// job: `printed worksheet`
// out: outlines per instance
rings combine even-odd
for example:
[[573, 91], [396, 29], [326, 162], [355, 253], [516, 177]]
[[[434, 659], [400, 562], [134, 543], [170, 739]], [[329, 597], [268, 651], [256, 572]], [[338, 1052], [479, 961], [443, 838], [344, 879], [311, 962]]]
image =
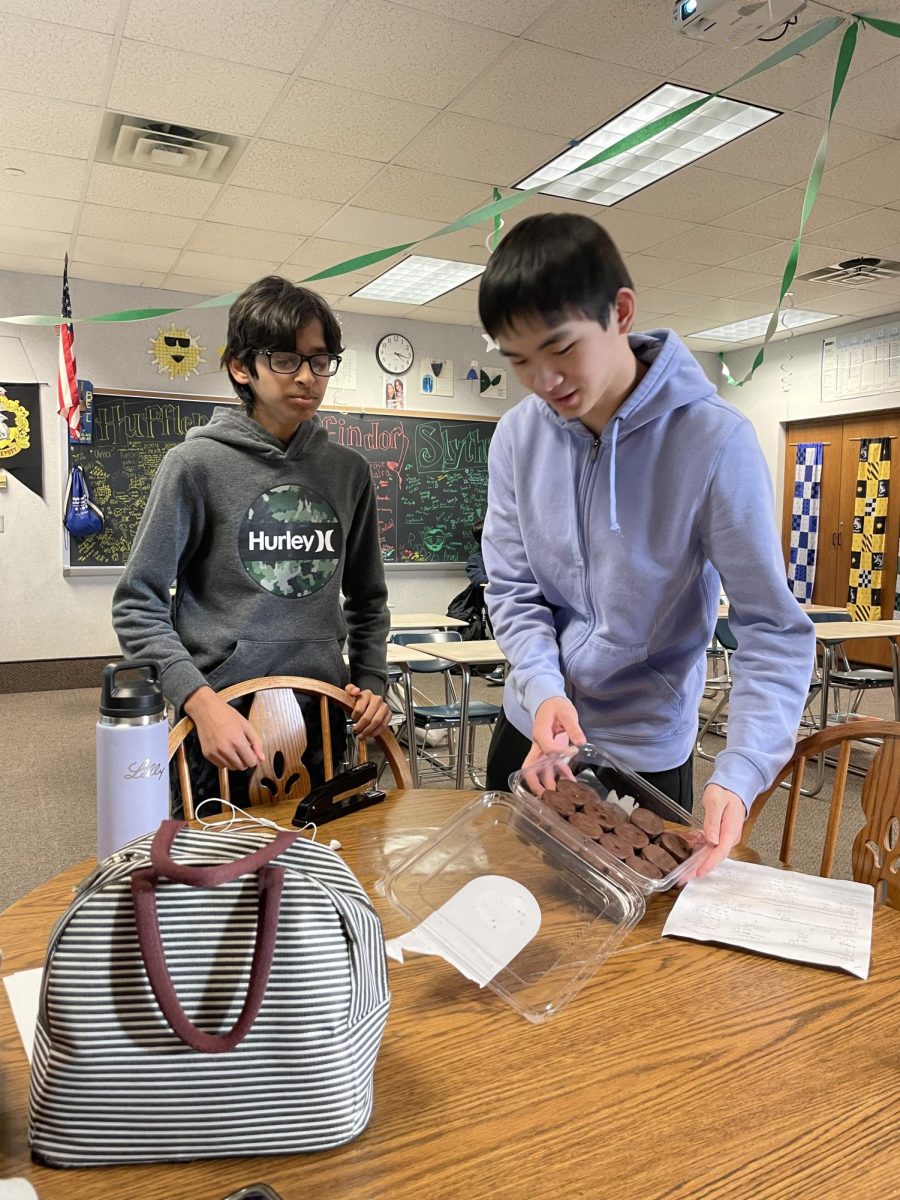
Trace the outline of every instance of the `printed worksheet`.
[[842, 879], [829, 879], [728, 859], [707, 877], [689, 882], [677, 899], [663, 930], [663, 936], [677, 936], [702, 941], [721, 942], [780, 958], [841, 969], [863, 979], [868, 977], [874, 901], [873, 887]]

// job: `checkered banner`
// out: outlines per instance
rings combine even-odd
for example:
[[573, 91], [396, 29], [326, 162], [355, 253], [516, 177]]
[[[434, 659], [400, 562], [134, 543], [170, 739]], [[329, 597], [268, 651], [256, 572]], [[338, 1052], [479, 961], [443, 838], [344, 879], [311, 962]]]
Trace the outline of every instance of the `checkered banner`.
[[823, 443], [799, 443], [797, 447], [788, 575], [788, 583], [793, 595], [803, 604], [811, 600], [814, 584], [820, 498], [820, 485], [823, 457]]
[[853, 620], [881, 620], [882, 594], [882, 575], [890, 484], [891, 453], [890, 438], [862, 439], [860, 450], [854, 514], [850, 577], [848, 595], [848, 609]]

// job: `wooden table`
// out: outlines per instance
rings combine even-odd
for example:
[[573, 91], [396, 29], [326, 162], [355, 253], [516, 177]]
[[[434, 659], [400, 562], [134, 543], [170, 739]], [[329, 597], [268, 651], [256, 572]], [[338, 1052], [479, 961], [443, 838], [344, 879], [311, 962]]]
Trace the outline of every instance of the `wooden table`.
[[390, 612], [390, 630], [395, 631], [401, 631], [417, 629], [452, 629], [465, 627], [468, 623], [467, 621], [451, 617], [444, 614], [430, 612], [416, 613], [402, 613]]
[[473, 640], [468, 642], [413, 643], [411, 648], [452, 662], [461, 668], [460, 717], [456, 771], [456, 787], [461, 790], [465, 785], [465, 748], [467, 744], [471, 680], [471, 671], [474, 666], [500, 665], [507, 661], [496, 640]]
[[[482, 991], [440, 960], [411, 956], [405, 965], [389, 964], [393, 1003], [376, 1071], [374, 1116], [364, 1135], [346, 1147], [310, 1156], [57, 1171], [31, 1165], [27, 1150], [27, 1064], [2, 987], [0, 991], [0, 1178], [24, 1174], [45, 1200], [217, 1200], [240, 1186], [266, 1179], [287, 1200], [577, 1200], [886, 1200], [897, 1193], [896, 1115], [900, 1107], [896, 1009], [900, 978], [900, 912], [883, 908], [876, 913], [870, 980], [730, 950], [658, 937], [672, 900], [663, 895], [652, 900], [644, 919], [567, 1008], [544, 1025], [530, 1025], [490, 991]], [[439, 824], [469, 798], [456, 791], [398, 792], [385, 803], [328, 826], [369, 892], [383, 869], [385, 845], [403, 845], [405, 832]], [[49, 931], [90, 862], [58, 875], [0, 915], [3, 973], [40, 965]], [[374, 897], [390, 937], [408, 927], [405, 919]], [[290, 816], [291, 806], [266, 813]]]

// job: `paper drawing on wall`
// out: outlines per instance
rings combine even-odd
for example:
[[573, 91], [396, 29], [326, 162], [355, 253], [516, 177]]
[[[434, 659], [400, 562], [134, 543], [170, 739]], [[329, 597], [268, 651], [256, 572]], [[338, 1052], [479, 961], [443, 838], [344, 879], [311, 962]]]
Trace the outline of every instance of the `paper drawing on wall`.
[[479, 379], [479, 391], [483, 397], [493, 399], [506, 399], [506, 369], [497, 367], [491, 367], [486, 370], [481, 369]]
[[39, 496], [43, 497], [43, 472], [40, 409], [40, 387], [36, 384], [22, 384], [6, 383], [0, 385], [0, 469], [6, 470]]
[[454, 396], [453, 369], [453, 364], [451, 360], [438, 357], [426, 356], [422, 359], [420, 382], [420, 394], [450, 397]]
[[347, 348], [341, 351], [342, 360], [331, 386], [336, 390], [355, 390], [357, 386], [357, 359], [355, 349]]
[[199, 366], [206, 361], [202, 356], [203, 350], [197, 338], [186, 328], [177, 328], [173, 323], [168, 330], [159, 329], [156, 336], [150, 339], [151, 346], [148, 352], [160, 373], [168, 373], [170, 379], [185, 378], [193, 374], [200, 374]]

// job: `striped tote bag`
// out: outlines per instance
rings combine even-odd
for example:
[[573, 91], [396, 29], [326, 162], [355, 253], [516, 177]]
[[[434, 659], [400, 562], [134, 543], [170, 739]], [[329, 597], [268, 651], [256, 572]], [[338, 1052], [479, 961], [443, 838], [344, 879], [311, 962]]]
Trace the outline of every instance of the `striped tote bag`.
[[336, 853], [297, 834], [221, 833], [189, 830], [184, 822], [165, 821], [158, 830], [105, 860], [80, 888], [51, 935], [43, 975], [31, 1078], [30, 1141], [35, 1160], [59, 1167], [291, 1153], [332, 1148], [357, 1136], [367, 1126], [373, 1104], [373, 1072], [390, 1002], [381, 925], [360, 883]]

